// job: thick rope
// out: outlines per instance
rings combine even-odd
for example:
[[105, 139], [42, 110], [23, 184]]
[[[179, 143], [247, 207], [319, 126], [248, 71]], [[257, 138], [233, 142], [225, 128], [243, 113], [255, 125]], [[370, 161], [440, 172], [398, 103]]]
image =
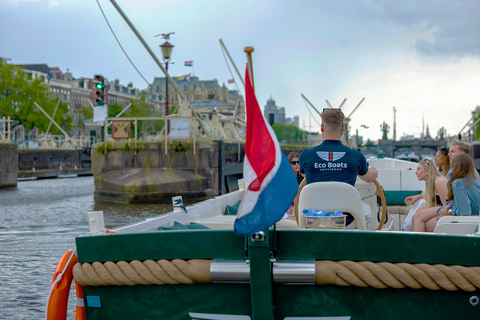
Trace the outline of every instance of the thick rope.
[[[426, 288], [432, 290], [445, 290], [452, 291], [461, 290], [471, 292], [480, 288], [480, 267], [473, 267], [419, 264], [381, 262], [327, 261], [318, 260], [316, 266], [315, 281], [317, 285], [329, 285], [371, 287], [379, 289], [390, 288], [402, 289], [407, 287], [414, 289]], [[76, 282], [83, 286], [98, 286], [149, 285], [211, 283], [210, 270], [211, 260], [177, 260], [140, 261], [135, 260], [128, 263], [124, 261], [99, 263], [101, 262], [75, 264], [73, 271], [73, 275]]]
[[380, 289], [391, 287], [399, 289], [406, 288], [411, 288], [415, 289], [426, 288], [432, 290], [445, 290], [452, 291], [461, 290], [471, 292], [480, 288], [480, 267], [448, 266], [439, 264], [435, 265], [423, 264], [393, 263], [383, 262], [375, 263], [367, 261], [363, 262], [345, 261], [316, 261], [316, 269], [315, 280], [316, 284], [321, 285], [333, 284], [341, 286], [347, 286], [372, 287]]
[[135, 260], [130, 262], [120, 261], [115, 263], [110, 261], [103, 263], [97, 262], [91, 263], [76, 264], [73, 269], [73, 275], [76, 282], [83, 286], [103, 286], [144, 285], [185, 284], [189, 284], [207, 282], [211, 282], [210, 273], [210, 268], [211, 260], [183, 260], [178, 259], [170, 261], [164, 260], [155, 261], [151, 260], [141, 261]]

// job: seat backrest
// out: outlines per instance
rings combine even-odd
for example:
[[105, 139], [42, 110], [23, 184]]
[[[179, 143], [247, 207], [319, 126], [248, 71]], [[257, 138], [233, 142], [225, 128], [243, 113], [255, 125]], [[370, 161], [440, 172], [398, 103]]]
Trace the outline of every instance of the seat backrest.
[[478, 229], [479, 225], [478, 223], [470, 222], [446, 222], [448, 223], [443, 223], [436, 226], [434, 230], [434, 233], [457, 234], [471, 234], [475, 233]]
[[478, 229], [480, 221], [480, 217], [478, 215], [470, 216], [444, 216], [439, 219], [433, 233], [459, 234], [471, 234], [475, 233]]
[[354, 218], [356, 223], [357, 229], [366, 230], [365, 214], [363, 208], [360, 196], [357, 190], [349, 184], [341, 182], [315, 182], [307, 185], [301, 190], [298, 202], [299, 226], [300, 230], [306, 228], [305, 216], [303, 213], [303, 209], [323, 210], [330, 212], [337, 210], [350, 213]]
[[440, 218], [437, 222], [437, 226], [444, 223], [461, 223], [459, 222], [465, 223], [469, 223], [467, 222], [474, 223], [479, 223], [480, 221], [480, 216], [476, 215], [464, 216], [458, 216], [448, 215]]

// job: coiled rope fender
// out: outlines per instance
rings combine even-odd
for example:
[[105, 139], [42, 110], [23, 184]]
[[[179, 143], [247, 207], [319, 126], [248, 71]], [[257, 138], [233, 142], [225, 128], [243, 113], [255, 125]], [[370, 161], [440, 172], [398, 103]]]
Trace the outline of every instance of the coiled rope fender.
[[[315, 283], [319, 285], [331, 285], [367, 287], [373, 287], [378, 289], [391, 288], [401, 289], [406, 288], [455, 291], [460, 290], [471, 292], [480, 288], [480, 267], [467, 267], [455, 265], [449, 266], [438, 264], [434, 265], [424, 264], [412, 264], [406, 263], [338, 261], [316, 260]], [[101, 262], [76, 264], [73, 269], [73, 276], [76, 282], [83, 286], [138, 285], [190, 284], [211, 282], [210, 271], [211, 260], [177, 260], [140, 261], [135, 260], [128, 263], [124, 261], [99, 263]]]
[[445, 290], [452, 291], [461, 290], [471, 292], [480, 288], [480, 267], [467, 267], [455, 265], [449, 266], [438, 264], [434, 265], [424, 264], [395, 263], [381, 262], [376, 263], [367, 261], [362, 262], [346, 261], [316, 261], [315, 265], [316, 267], [315, 280], [316, 284], [321, 285], [333, 284], [341, 286], [348, 286], [371, 287], [382, 289], [389, 287], [398, 289], [409, 288], [417, 289], [424, 288], [432, 290]]
[[141, 261], [135, 260], [130, 262], [120, 261], [115, 263], [110, 261], [103, 263], [97, 262], [91, 263], [76, 264], [73, 269], [73, 275], [76, 282], [83, 286], [107, 286], [114, 285], [118, 286], [131, 285], [147, 285], [182, 284], [205, 283], [211, 282], [210, 273], [210, 268], [211, 260], [200, 260], [194, 259], [185, 261], [180, 259], [170, 260], [160, 260], [156, 261], [150, 260]]

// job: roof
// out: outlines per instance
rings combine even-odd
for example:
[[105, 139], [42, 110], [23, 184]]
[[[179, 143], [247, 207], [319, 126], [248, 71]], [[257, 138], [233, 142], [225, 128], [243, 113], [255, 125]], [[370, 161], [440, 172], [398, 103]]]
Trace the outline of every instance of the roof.
[[16, 66], [18, 66], [26, 70], [36, 71], [44, 73], [48, 75], [50, 74], [50, 69], [47, 64], [19, 64]]

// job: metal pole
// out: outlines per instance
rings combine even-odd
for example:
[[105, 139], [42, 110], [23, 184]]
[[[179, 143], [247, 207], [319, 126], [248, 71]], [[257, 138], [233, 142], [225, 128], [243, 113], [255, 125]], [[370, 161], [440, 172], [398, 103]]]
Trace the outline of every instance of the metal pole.
[[362, 98], [362, 99], [354, 109], [349, 115], [347, 118], [351, 118], [353, 114], [359, 107], [363, 102], [365, 99], [366, 98]]
[[5, 136], [5, 141], [7, 142], [11, 142], [11, 136], [10, 138], [11, 132], [10, 133], [11, 127], [11, 120], [9, 116], [7, 119], [7, 132], [8, 140]]
[[252, 47], [246, 47], [245, 46], [244, 51], [247, 55], [249, 63], [250, 79], [252, 84], [252, 88], [255, 94], [254, 80], [253, 69], [252, 57], [251, 55], [254, 50], [254, 48]]
[[[169, 105], [168, 88], [168, 80], [166, 77], [166, 97], [165, 112], [165, 116], [168, 116], [169, 114]], [[169, 61], [165, 60], [166, 70], [168, 74], [168, 62]]]
[[3, 117], [3, 122], [2, 129], [3, 131], [2, 140], [6, 142], [6, 128], [7, 124], [6, 119], [7, 118]]
[[303, 94], [303, 92], [301, 95], [310, 106], [321, 116], [321, 114], [315, 107]]
[[37, 104], [39, 103], [34, 102], [34, 103], [47, 117], [48, 118], [52, 121], [55, 125], [65, 136], [68, 139], [76, 146], [77, 146], [77, 143], [61, 128], [43, 109]]
[[227, 49], [222, 40], [223, 39], [219, 39], [219, 41], [221, 45], [225, 51], [227, 55], [235, 69], [243, 85], [244, 86], [245, 86], [243, 78], [240, 73], [236, 66]]
[[[56, 106], [54, 110], [54, 112], [52, 116], [52, 118], [54, 118], [58, 107], [60, 102], [60, 97], [57, 102]], [[47, 135], [49, 131], [51, 126], [51, 120], [47, 129], [46, 133]]]
[[[119, 118], [125, 111], [129, 109], [129, 107], [133, 104], [129, 103], [120, 113], [115, 116], [117, 118]], [[108, 123], [108, 128], [111, 125], [113, 120]]]

